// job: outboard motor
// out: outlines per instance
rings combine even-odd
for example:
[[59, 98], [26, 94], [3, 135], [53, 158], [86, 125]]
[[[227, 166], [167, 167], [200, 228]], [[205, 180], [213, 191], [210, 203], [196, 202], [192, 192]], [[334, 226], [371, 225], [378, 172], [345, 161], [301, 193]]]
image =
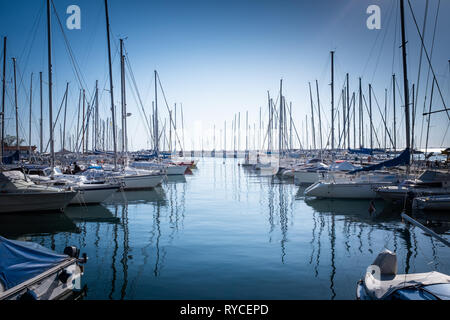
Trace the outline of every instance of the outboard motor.
[[376, 258], [372, 264], [372, 265], [379, 266], [381, 275], [396, 275], [398, 266], [397, 260], [396, 253], [393, 252], [387, 249], [386, 249], [380, 253]]
[[79, 257], [80, 251], [77, 247], [73, 246], [69, 246], [65, 248], [63, 253], [71, 257], [78, 259]]

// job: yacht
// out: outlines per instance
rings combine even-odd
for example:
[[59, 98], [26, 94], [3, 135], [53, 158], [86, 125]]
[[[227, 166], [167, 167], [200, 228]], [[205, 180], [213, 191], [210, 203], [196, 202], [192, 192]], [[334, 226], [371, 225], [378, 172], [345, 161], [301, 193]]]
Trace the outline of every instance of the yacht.
[[447, 172], [432, 170], [426, 170], [417, 179], [411, 180], [405, 180], [396, 186], [388, 186], [378, 187], [376, 190], [377, 194], [385, 200], [391, 202], [412, 203], [413, 199], [417, 197], [445, 195], [450, 195], [450, 174]]
[[26, 177], [22, 172], [14, 170], [15, 171], [6, 171], [0, 172], [0, 213], [34, 211], [63, 211], [66, 206], [71, 202], [73, 198], [77, 195], [78, 191], [74, 190], [69, 190], [36, 184]]

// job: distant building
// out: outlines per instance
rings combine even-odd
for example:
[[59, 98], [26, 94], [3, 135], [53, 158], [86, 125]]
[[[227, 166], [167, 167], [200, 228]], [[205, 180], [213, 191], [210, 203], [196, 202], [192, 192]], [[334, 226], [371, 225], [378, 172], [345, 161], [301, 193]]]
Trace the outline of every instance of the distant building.
[[[7, 156], [12, 154], [17, 150], [17, 146], [8, 146], [5, 142], [3, 148], [4, 152], [4, 156]], [[29, 152], [30, 146], [19, 146], [20, 157], [27, 157], [29, 156]], [[31, 146], [32, 152], [33, 153], [34, 153], [37, 147], [35, 146]]]

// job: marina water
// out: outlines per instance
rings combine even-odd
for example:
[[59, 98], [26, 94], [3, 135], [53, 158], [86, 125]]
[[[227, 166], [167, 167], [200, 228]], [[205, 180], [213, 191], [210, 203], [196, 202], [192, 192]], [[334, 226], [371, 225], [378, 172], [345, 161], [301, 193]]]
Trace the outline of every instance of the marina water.
[[[87, 285], [86, 299], [355, 299], [356, 284], [381, 250], [387, 248], [397, 253], [400, 273], [428, 272], [434, 270], [450, 274], [450, 253], [443, 244], [426, 235], [419, 229], [406, 225], [401, 221], [400, 212], [386, 207], [383, 201], [375, 201], [376, 213], [369, 214], [369, 201], [304, 199], [302, 187], [295, 186], [292, 181], [264, 175], [237, 165], [242, 159], [205, 158], [199, 159], [198, 168], [192, 175], [167, 178], [161, 187], [146, 191], [119, 192], [102, 205], [65, 208], [65, 214], [8, 214], [0, 216], [0, 234], [6, 237], [33, 241], [59, 252], [69, 245], [77, 245], [89, 258], [82, 281]], [[438, 224], [434, 230], [448, 235], [449, 222], [443, 221], [446, 215], [436, 215], [431, 217]]]

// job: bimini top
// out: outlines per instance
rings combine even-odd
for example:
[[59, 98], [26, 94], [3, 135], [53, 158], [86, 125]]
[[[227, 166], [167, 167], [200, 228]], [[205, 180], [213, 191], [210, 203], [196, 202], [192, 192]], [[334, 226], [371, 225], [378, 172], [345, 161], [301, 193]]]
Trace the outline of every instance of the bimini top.
[[35, 243], [22, 241], [9, 240], [0, 236], [0, 279], [6, 291], [7, 290], [48, 270], [57, 265], [68, 258], [70, 258], [66, 255], [58, 254], [53, 251]]

